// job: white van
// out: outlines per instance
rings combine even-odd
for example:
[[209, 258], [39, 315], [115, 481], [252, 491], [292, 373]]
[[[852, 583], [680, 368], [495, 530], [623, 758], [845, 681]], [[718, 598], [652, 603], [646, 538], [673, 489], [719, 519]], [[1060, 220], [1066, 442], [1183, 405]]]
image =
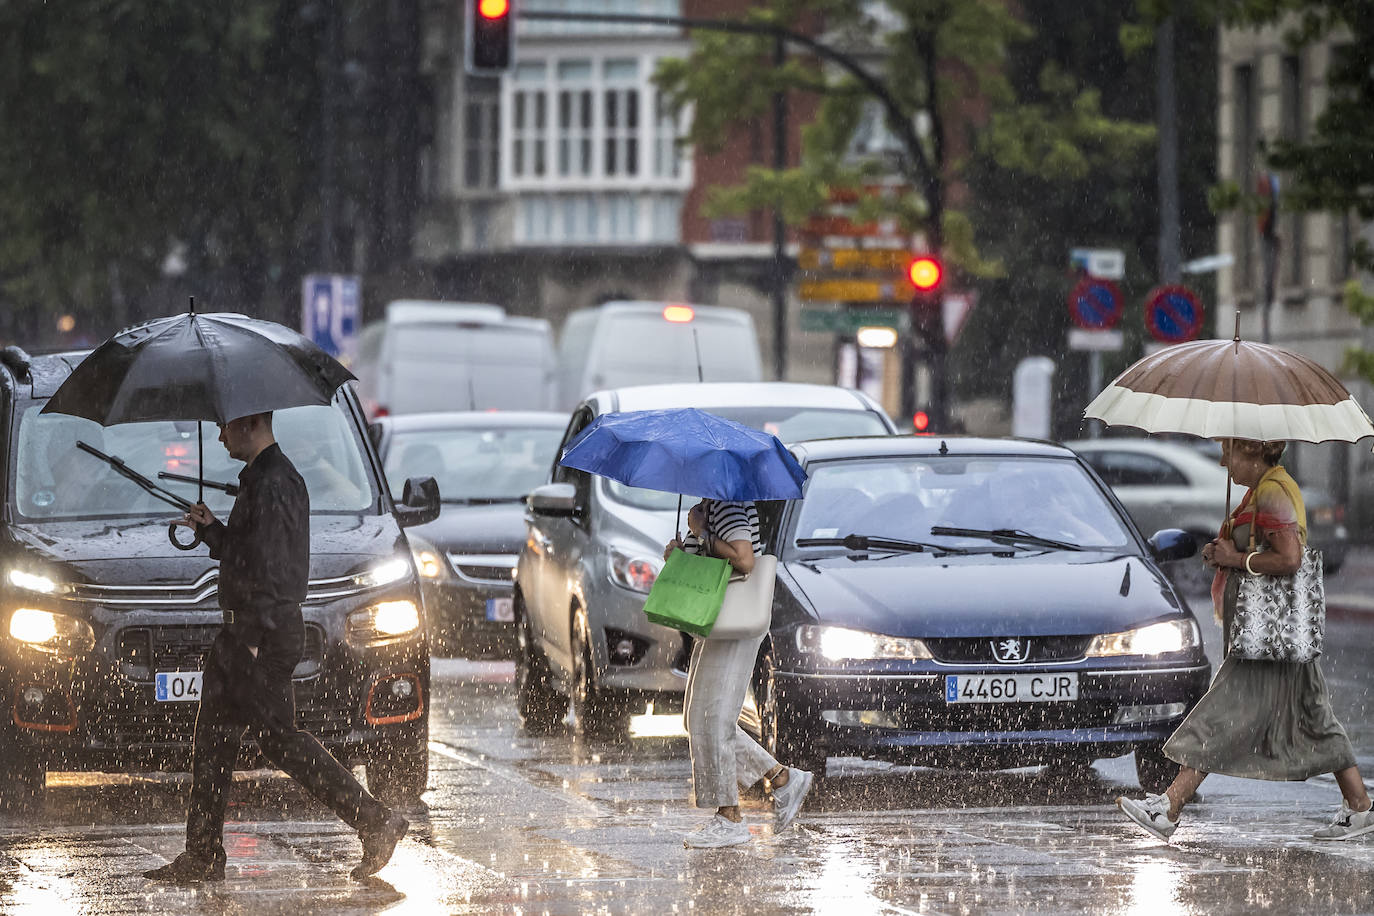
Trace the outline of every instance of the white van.
[[555, 359], [551, 326], [543, 319], [507, 315], [502, 307], [488, 304], [402, 300], [388, 303], [384, 320], [368, 324], [361, 330], [357, 355], [350, 368], [358, 378], [356, 389], [370, 417], [432, 411], [488, 409], [544, 410], [553, 407]]
[[569, 410], [594, 390], [649, 384], [681, 382], [754, 382], [763, 380], [757, 333], [751, 315], [742, 309], [651, 301], [615, 301], [570, 313], [560, 334], [557, 376], [557, 407]]

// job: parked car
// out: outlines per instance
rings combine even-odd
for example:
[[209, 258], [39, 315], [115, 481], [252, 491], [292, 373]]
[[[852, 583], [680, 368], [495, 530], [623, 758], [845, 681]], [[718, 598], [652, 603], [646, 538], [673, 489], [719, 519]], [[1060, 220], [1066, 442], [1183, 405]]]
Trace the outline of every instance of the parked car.
[[[1067, 442], [1107, 483], [1143, 531], [1175, 526], [1191, 532], [1203, 544], [1215, 537], [1223, 520], [1227, 488], [1227, 470], [1219, 464], [1220, 449], [1210, 453], [1186, 444], [1145, 439], [1112, 438]], [[1308, 518], [1310, 543], [1322, 550], [1325, 572], [1335, 573], [1345, 560], [1349, 539], [1342, 508], [1318, 488], [1302, 488]], [[1173, 565], [1168, 572], [1188, 594], [1206, 593], [1214, 575], [1195, 557]], [[1232, 508], [1241, 500], [1245, 489], [1232, 485]]]
[[1160, 531], [1147, 542], [1106, 488], [1068, 448], [1024, 440], [922, 437], [893, 437], [805, 442], [792, 447], [810, 477], [803, 500], [769, 505], [763, 517], [767, 549], [780, 557], [771, 631], [761, 649], [753, 690], [758, 716], [748, 724], [778, 758], [823, 773], [826, 756], [846, 755], [955, 768], [997, 768], [1093, 760], [1133, 753], [1142, 785], [1156, 792], [1176, 770], [1161, 754], [1161, 745], [1205, 691], [1211, 674], [1196, 620], [1157, 564], [1196, 550], [1195, 540], [1179, 529]]
[[592, 391], [647, 384], [685, 382], [757, 382], [763, 378], [757, 334], [750, 313], [740, 309], [649, 301], [613, 301], [592, 308], [576, 310], [566, 318], [560, 334], [557, 375], [560, 407], [571, 409]]
[[[79, 441], [113, 456], [150, 479], [161, 473], [197, 474], [197, 423], [150, 422], [101, 427], [89, 420], [39, 411], [85, 354], [73, 353], [31, 358], [12, 346], [0, 354], [0, 466], [0, 662], [0, 800], [21, 801], [42, 790], [46, 770], [187, 769], [203, 658], [223, 620], [216, 603], [217, 565], [203, 548], [184, 552], [171, 546], [167, 520], [177, 512], [77, 445]], [[430, 652], [418, 583], [402, 525], [427, 522], [440, 511], [431, 481], [411, 481], [412, 503], [397, 504], [382, 483], [381, 464], [367, 438], [360, 404], [343, 388], [331, 404], [277, 411], [274, 424], [277, 440], [303, 476], [310, 494], [312, 548], [303, 658], [294, 673], [298, 722], [347, 765], [365, 764], [369, 783], [389, 798], [416, 798], [427, 782]], [[204, 436], [204, 473], [208, 480], [233, 483], [242, 464], [228, 457], [209, 423]], [[233, 502], [229, 494], [207, 487], [205, 502], [222, 519]], [[163, 479], [161, 485], [194, 500], [197, 484]]]
[[359, 379], [355, 384], [369, 417], [422, 412], [485, 409], [545, 410], [553, 407], [555, 359], [551, 326], [543, 319], [508, 315], [500, 305], [401, 300], [388, 303], [385, 319], [365, 326], [360, 333], [358, 352], [350, 367]]
[[438, 519], [408, 530], [416, 555], [436, 654], [510, 657], [514, 646], [513, 580], [517, 556], [525, 538], [525, 497], [546, 478], [568, 419], [567, 414], [550, 412], [483, 412], [418, 413], [379, 419], [369, 428], [394, 497], [410, 477], [425, 476], [436, 478], [443, 506]]
[[[589, 731], [616, 732], [624, 728], [631, 713], [653, 700], [657, 709], [680, 704], [684, 685], [684, 635], [648, 622], [643, 612], [644, 599], [662, 565], [662, 547], [674, 535], [677, 495], [627, 486], [553, 463], [546, 484], [533, 491], [528, 499], [527, 538], [518, 560], [514, 607], [519, 648], [516, 660], [519, 711], [528, 729], [545, 730], [562, 721], [572, 703], [576, 725]], [[784, 441], [828, 435], [893, 434], [893, 424], [873, 400], [856, 391], [826, 386], [781, 383], [697, 384], [631, 387], [594, 393], [574, 411], [557, 453], [596, 417], [609, 412], [692, 406], [774, 433]]]

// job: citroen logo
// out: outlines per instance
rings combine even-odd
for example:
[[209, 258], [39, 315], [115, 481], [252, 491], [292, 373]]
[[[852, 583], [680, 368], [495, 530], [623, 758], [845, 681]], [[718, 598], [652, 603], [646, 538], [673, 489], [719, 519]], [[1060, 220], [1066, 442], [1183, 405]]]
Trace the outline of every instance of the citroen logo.
[[1028, 656], [1029, 642], [1026, 638], [1012, 637], [992, 640], [991, 645], [995, 661], [1002, 663], [1014, 663], [1026, 661]]

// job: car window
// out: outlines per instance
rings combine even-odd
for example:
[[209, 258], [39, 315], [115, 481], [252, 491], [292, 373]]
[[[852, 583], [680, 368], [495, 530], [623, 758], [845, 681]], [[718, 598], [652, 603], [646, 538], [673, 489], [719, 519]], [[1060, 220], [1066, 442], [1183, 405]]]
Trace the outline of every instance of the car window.
[[[97, 458], [77, 447], [78, 440], [125, 461], [128, 467], [177, 494], [194, 501], [197, 495], [197, 484], [157, 479], [159, 471], [196, 477], [198, 458], [196, 422], [146, 422], [102, 427], [92, 421], [61, 414], [40, 414], [43, 402], [35, 402], [20, 413], [12, 483], [16, 508], [27, 519], [56, 519], [94, 517], [171, 517], [178, 510], [150, 495]], [[366, 511], [375, 505], [377, 497], [345, 409], [336, 401], [335, 405], [299, 407], [274, 412], [275, 437], [308, 486], [312, 513]], [[203, 432], [205, 479], [235, 484], [243, 463], [230, 458], [219, 441], [216, 424], [204, 423]], [[226, 518], [234, 500], [222, 491], [206, 488], [204, 501], [220, 518]]]
[[464, 502], [476, 500], [519, 500], [542, 483], [557, 450], [562, 430], [558, 428], [495, 426], [393, 431], [385, 462], [385, 473], [394, 499], [401, 493], [407, 477], [432, 476], [437, 481], [443, 502]]
[[794, 516], [789, 539], [839, 537], [856, 534], [970, 546], [985, 545], [986, 541], [930, 535], [935, 526], [987, 529], [1012, 528], [1089, 547], [1119, 548], [1131, 543], [1126, 525], [1078, 462], [1063, 459], [1024, 457], [903, 456], [894, 458], [855, 459], [811, 464], [805, 496]]
[[1155, 456], [1131, 452], [1092, 452], [1083, 456], [1109, 486], [1188, 486], [1187, 478], [1172, 464]]

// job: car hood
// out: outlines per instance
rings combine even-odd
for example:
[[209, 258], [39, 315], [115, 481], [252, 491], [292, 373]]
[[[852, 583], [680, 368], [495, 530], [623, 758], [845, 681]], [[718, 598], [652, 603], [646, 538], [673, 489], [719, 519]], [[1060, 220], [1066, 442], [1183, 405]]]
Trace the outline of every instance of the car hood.
[[485, 504], [445, 504], [436, 520], [407, 530], [444, 552], [466, 554], [517, 554], [525, 540], [526, 530], [524, 518], [525, 508], [522, 501]]
[[[65, 522], [8, 526], [9, 537], [39, 564], [61, 563], [86, 580], [110, 585], [171, 583], [191, 581], [216, 564], [202, 544], [192, 551], [178, 551], [168, 541], [166, 521], [131, 520], [85, 520]], [[404, 542], [393, 516], [311, 516], [311, 578], [325, 578], [353, 573], [371, 557], [392, 556], [403, 549]], [[184, 539], [188, 533], [181, 530], [178, 534]]]
[[1013, 558], [982, 556], [936, 558], [920, 555], [890, 556], [875, 560], [856, 560], [846, 557], [788, 561], [782, 567], [786, 585], [819, 622], [901, 637], [942, 637], [1067, 635], [1116, 632], [1156, 619], [1181, 613], [1183, 608], [1157, 567], [1138, 556], [1052, 553], [1039, 556], [1020, 554]]

